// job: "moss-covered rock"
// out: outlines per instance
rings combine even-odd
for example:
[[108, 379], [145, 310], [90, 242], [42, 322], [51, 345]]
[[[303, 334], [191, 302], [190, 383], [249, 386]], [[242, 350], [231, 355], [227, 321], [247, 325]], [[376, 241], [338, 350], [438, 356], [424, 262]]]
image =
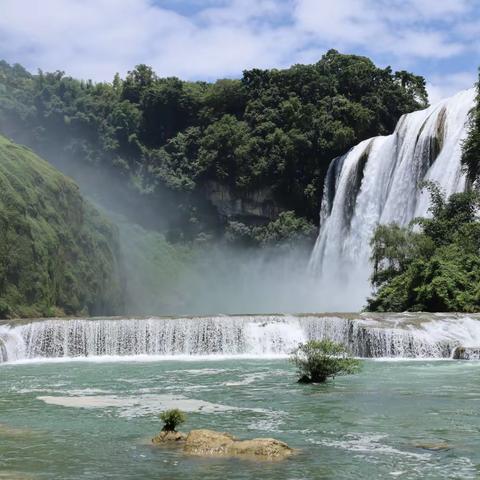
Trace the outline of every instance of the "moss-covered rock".
[[122, 287], [120, 277], [117, 232], [96, 209], [83, 199], [76, 184], [25, 147], [19, 146], [0, 136], [0, 318], [90, 314], [113, 314], [122, 312]]

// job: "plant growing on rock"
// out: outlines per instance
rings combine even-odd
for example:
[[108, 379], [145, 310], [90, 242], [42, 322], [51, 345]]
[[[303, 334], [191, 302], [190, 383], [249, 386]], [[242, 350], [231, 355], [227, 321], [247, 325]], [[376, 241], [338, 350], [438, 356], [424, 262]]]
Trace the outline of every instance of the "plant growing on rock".
[[324, 383], [329, 377], [333, 378], [336, 376], [356, 373], [360, 367], [360, 361], [351, 357], [344, 346], [330, 340], [311, 340], [305, 343], [301, 343], [292, 353], [290, 360], [297, 368], [299, 383]]
[[165, 411], [160, 414], [160, 418], [164, 423], [164, 427], [163, 425], [162, 431], [167, 432], [176, 432], [176, 427], [186, 422], [186, 417], [185, 413], [178, 409], [171, 409], [166, 411]]

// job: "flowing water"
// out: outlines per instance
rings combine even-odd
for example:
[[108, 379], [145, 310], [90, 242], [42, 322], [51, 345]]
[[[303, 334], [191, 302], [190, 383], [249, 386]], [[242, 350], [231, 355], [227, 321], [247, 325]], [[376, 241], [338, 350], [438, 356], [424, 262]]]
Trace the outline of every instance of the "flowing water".
[[[402, 116], [393, 135], [370, 139], [360, 143], [345, 155], [334, 160], [331, 164], [326, 178], [320, 216], [320, 232], [310, 262], [310, 270], [319, 277], [319, 292], [330, 292], [335, 301], [333, 308], [345, 309], [347, 304], [353, 311], [362, 308], [369, 293], [369, 277], [371, 270], [369, 263], [370, 249], [369, 243], [376, 225], [394, 222], [404, 226], [416, 217], [428, 215], [429, 195], [420, 189], [423, 180], [436, 181], [447, 195], [465, 190], [466, 180], [461, 168], [461, 144], [467, 133], [467, 121], [469, 112], [475, 104], [475, 90], [471, 89], [460, 93], [427, 109]], [[338, 295], [346, 291], [349, 295]]]
[[360, 357], [449, 358], [456, 347], [480, 348], [480, 315], [442, 314], [364, 314], [271, 315], [226, 316], [171, 318], [147, 318], [55, 319], [32, 321], [19, 325], [0, 325], [0, 363], [36, 359], [61, 358], [121, 357], [142, 356], [161, 358], [214, 356], [221, 357], [245, 357], [256, 358], [288, 355], [299, 343], [312, 339], [329, 339], [342, 343], [355, 355]]
[[[135, 361], [113, 362], [99, 358], [95, 361], [36, 362], [25, 364], [2, 364], [0, 372], [0, 479], [66, 480], [237, 479], [436, 479], [476, 479], [480, 474], [480, 419], [478, 415], [480, 363], [447, 360], [387, 361], [365, 360], [362, 372], [322, 385], [306, 386], [295, 383], [295, 372], [286, 360], [198, 359], [191, 361]], [[210, 428], [230, 432], [241, 438], [264, 436], [282, 439], [298, 450], [297, 454], [283, 462], [266, 462], [221, 458], [197, 458], [184, 455], [179, 448], [154, 447], [149, 440], [162, 428], [157, 413], [175, 406], [187, 412], [188, 420], [183, 429]]]
[[[466, 347], [472, 355], [480, 346], [480, 317], [450, 314], [274, 315], [219, 317], [129, 319], [55, 319], [0, 326], [0, 349], [3, 361], [0, 368], [0, 479], [79, 480], [114, 479], [284, 479], [454, 479], [475, 479], [480, 475], [480, 418], [477, 413], [480, 396], [480, 362], [448, 360], [456, 346]], [[282, 463], [222, 458], [195, 458], [184, 455], [179, 447], [154, 447], [149, 440], [162, 428], [157, 413], [176, 406], [189, 414], [186, 429], [209, 428], [230, 432], [242, 439], [263, 436], [279, 438], [298, 450], [296, 454]], [[359, 375], [338, 378], [323, 385], [297, 385], [295, 371], [285, 356], [300, 342], [311, 338], [331, 338], [344, 343], [358, 356], [395, 358], [365, 361]]]

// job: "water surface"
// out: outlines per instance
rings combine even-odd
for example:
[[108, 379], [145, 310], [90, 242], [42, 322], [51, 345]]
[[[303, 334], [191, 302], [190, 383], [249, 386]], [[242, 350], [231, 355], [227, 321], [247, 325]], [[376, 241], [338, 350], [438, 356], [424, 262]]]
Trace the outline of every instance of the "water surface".
[[[480, 420], [478, 413], [480, 394], [480, 363], [447, 361], [366, 361], [362, 372], [355, 376], [341, 377], [320, 387], [295, 384], [295, 372], [286, 360], [234, 360], [94, 362], [50, 362], [0, 366], [0, 478], [49, 480], [150, 479], [352, 479], [396, 478], [407, 479], [474, 479], [480, 475]], [[157, 413], [175, 405], [189, 413], [185, 429], [209, 428], [231, 432], [241, 438], [268, 436], [284, 440], [300, 452], [284, 462], [259, 462], [221, 458], [203, 459], [185, 456], [180, 449], [153, 447], [149, 440], [162, 428]], [[419, 446], [434, 443], [447, 443], [448, 449], [433, 452]]]

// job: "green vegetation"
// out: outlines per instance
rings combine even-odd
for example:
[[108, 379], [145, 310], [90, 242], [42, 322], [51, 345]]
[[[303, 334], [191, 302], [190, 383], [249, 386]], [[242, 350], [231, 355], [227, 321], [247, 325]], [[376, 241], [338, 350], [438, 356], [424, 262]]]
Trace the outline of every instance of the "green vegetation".
[[290, 360], [297, 368], [299, 383], [322, 383], [331, 377], [356, 373], [360, 367], [360, 361], [356, 359], [351, 358], [344, 346], [329, 340], [310, 340], [304, 344], [300, 344], [296, 350], [292, 353]]
[[[185, 305], [188, 301], [191, 293], [184, 281], [184, 276], [192, 279], [199, 275], [196, 270], [195, 255], [197, 251], [190, 247], [180, 244], [174, 245], [168, 242], [161, 233], [146, 230], [137, 225], [115, 218], [115, 222], [119, 230], [124, 270], [128, 274], [126, 278], [125, 312], [133, 314], [156, 315], [160, 313], [178, 314], [185, 311]], [[197, 283], [202, 283], [200, 278]]]
[[226, 231], [226, 239], [232, 243], [268, 245], [283, 247], [306, 241], [316, 238], [317, 229], [305, 219], [296, 217], [293, 211], [280, 212], [276, 219], [263, 226], [249, 226], [241, 222], [229, 222]]
[[435, 184], [426, 184], [431, 194], [432, 206], [430, 210], [433, 218], [422, 218], [415, 220], [409, 228], [401, 228], [396, 225], [383, 225], [378, 227], [372, 240], [372, 260], [374, 267], [372, 282], [376, 292], [368, 301], [368, 311], [449, 311], [476, 312], [480, 311], [480, 222], [478, 216], [478, 208], [480, 204], [480, 194], [476, 191], [453, 194], [447, 199]]
[[183, 424], [186, 420], [186, 416], [181, 410], [177, 409], [173, 409], [160, 413], [160, 419], [165, 423], [161, 431], [170, 432], [174, 432], [179, 425]]
[[115, 313], [122, 310], [122, 290], [119, 280], [117, 231], [91, 206], [83, 200], [75, 184], [25, 147], [18, 146], [0, 136], [0, 318], [87, 314]]
[[467, 171], [469, 180], [472, 184], [478, 180], [480, 176], [480, 80], [477, 84], [477, 100], [475, 108], [472, 111], [470, 115], [470, 123], [469, 134], [463, 146], [463, 150], [462, 161]]
[[[315, 65], [297, 65], [285, 70], [246, 70], [240, 80], [219, 80], [214, 83], [185, 82], [175, 78], [160, 78], [147, 65], [139, 65], [122, 80], [117, 74], [112, 83], [94, 83], [66, 77], [62, 72], [30, 74], [20, 66], [0, 62], [0, 131], [35, 150], [80, 181], [79, 171], [92, 173], [87, 183], [91, 184], [93, 178], [109, 178], [99, 187], [118, 182], [128, 205], [144, 201], [154, 206], [155, 217], [142, 218], [142, 226], [158, 229], [155, 220], [161, 217], [167, 223], [159, 228], [171, 240], [205, 239], [224, 235], [236, 242], [242, 237], [254, 244], [275, 243], [289, 235], [309, 237], [318, 220], [324, 177], [330, 161], [369, 136], [390, 133], [401, 115], [426, 106], [427, 98], [424, 79], [404, 71], [393, 73], [390, 68], [379, 69], [366, 57], [340, 54], [332, 49]], [[252, 210], [242, 207], [236, 212], [221, 213], [210, 192], [212, 186], [221, 186], [231, 201], [228, 210], [256, 192], [264, 192], [265, 198]], [[139, 222], [139, 208], [119, 211]]]

